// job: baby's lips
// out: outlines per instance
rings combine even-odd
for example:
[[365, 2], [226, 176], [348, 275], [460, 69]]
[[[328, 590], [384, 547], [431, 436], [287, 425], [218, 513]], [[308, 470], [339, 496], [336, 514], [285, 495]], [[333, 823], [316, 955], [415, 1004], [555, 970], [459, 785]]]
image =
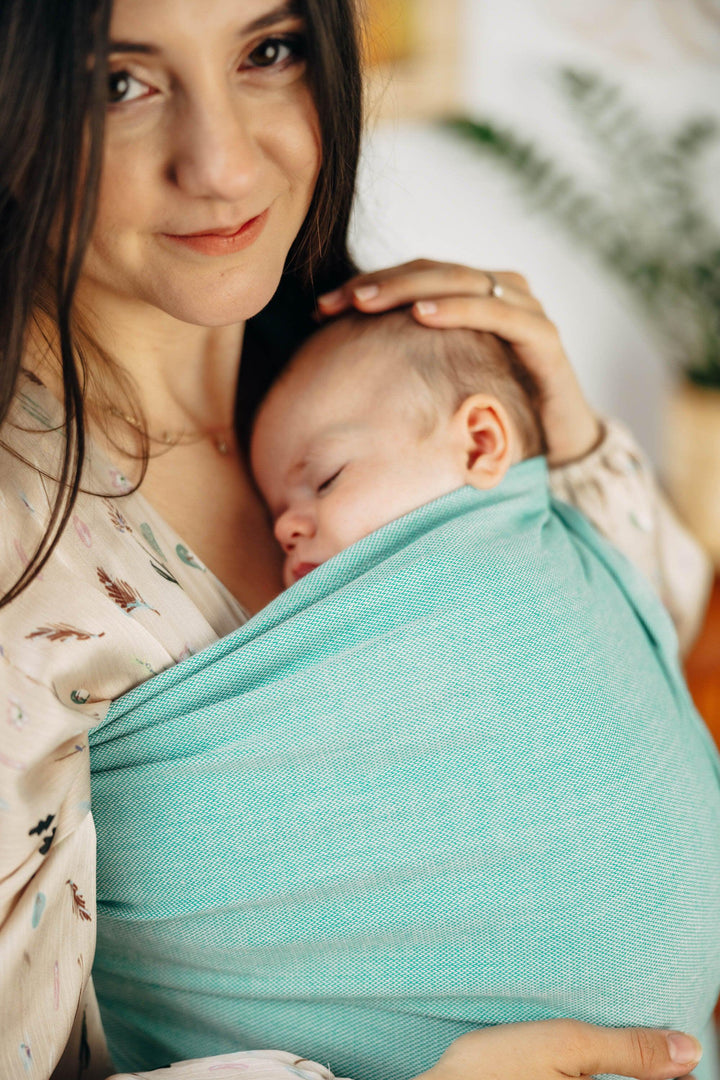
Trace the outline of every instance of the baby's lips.
[[317, 567], [320, 564], [305, 562], [301, 562], [294, 567], [291, 571], [292, 578], [296, 581], [305, 576]]

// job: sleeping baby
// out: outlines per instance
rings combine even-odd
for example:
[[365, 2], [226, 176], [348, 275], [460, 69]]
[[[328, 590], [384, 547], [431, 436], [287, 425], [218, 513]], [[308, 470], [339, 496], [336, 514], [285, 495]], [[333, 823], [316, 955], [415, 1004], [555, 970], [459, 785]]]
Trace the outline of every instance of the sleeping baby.
[[508, 345], [495, 336], [466, 330], [438, 331], [420, 326], [408, 312], [397, 311], [378, 317], [352, 313], [324, 327], [307, 342], [269, 392], [255, 419], [251, 449], [253, 473], [275, 521], [275, 534], [286, 555], [284, 581], [286, 587], [351, 544], [389, 522], [465, 484], [483, 490], [497, 486], [512, 465], [545, 452], [534, 381]]

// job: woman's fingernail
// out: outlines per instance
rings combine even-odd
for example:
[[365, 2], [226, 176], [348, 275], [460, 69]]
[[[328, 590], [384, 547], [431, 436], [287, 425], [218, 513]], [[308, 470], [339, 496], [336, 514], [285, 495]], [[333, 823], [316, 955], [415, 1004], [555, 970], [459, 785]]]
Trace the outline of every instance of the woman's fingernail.
[[317, 302], [321, 305], [326, 306], [334, 306], [340, 302], [343, 297], [343, 293], [341, 289], [339, 289], [319, 297]]
[[368, 285], [359, 287], [354, 290], [354, 295], [356, 299], [362, 302], [368, 301], [373, 299], [379, 295], [380, 290], [377, 285]]
[[680, 1065], [689, 1065], [697, 1063], [702, 1058], [702, 1048], [700, 1043], [692, 1037], [680, 1032], [670, 1032], [667, 1038], [669, 1050], [669, 1055], [673, 1063]]
[[419, 314], [424, 316], [437, 314], [438, 308], [436, 303], [432, 301], [420, 301], [415, 304], [415, 309]]

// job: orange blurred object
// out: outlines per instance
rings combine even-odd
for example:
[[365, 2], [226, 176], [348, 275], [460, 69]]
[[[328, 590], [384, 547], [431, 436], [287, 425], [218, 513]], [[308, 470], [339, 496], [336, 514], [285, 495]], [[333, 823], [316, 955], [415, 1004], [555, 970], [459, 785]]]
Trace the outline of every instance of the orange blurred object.
[[413, 46], [413, 0], [364, 0], [362, 7], [363, 19], [365, 26], [365, 51], [367, 64], [372, 67], [390, 64], [409, 55]]
[[[715, 581], [705, 622], [700, 636], [686, 662], [686, 674], [689, 688], [699, 712], [703, 717], [717, 744], [720, 748], [720, 575]], [[720, 1000], [715, 1008], [715, 1020], [720, 1030]]]
[[716, 577], [704, 626], [700, 636], [686, 662], [686, 674], [689, 687], [696, 705], [720, 748], [720, 577]]

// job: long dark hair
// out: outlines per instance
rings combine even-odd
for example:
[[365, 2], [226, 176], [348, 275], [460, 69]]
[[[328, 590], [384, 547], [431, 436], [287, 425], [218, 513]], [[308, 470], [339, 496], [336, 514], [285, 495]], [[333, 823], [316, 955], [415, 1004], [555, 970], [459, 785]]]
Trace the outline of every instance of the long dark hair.
[[[45, 533], [21, 576], [0, 600], [0, 606], [12, 601], [38, 574], [50, 556], [69, 518], [80, 487], [85, 448], [84, 369], [74, 330], [73, 297], [93, 225], [99, 187], [107, 87], [106, 61], [112, 0], [3, 0], [0, 10], [0, 426], [5, 420], [16, 389], [29, 323], [38, 310], [56, 326], [55, 346], [62, 369], [65, 445], [56, 496]], [[300, 0], [307, 27], [308, 76], [319, 116], [323, 158], [311, 208], [288, 256], [283, 288], [292, 292], [308, 314], [317, 293], [344, 280], [353, 269], [345, 241], [353, 196], [362, 122], [360, 60], [353, 0]], [[252, 334], [248, 336], [248, 360], [253, 363]]]

